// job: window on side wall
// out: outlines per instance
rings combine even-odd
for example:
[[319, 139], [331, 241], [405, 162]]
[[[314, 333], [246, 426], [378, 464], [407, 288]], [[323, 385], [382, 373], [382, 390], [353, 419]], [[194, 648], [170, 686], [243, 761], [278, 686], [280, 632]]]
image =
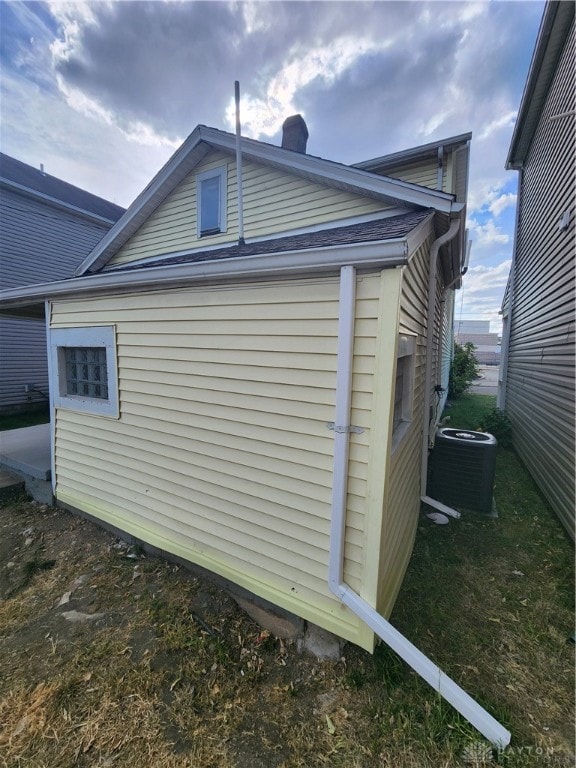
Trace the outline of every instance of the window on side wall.
[[398, 344], [394, 400], [393, 425], [393, 448], [396, 448], [408, 430], [413, 416], [413, 407], [415, 355], [415, 337], [407, 335], [399, 335]]
[[198, 174], [196, 190], [197, 196], [197, 231], [198, 237], [204, 237], [226, 231], [226, 196], [227, 178], [226, 167], [221, 167], [216, 169]]
[[51, 378], [50, 387], [55, 407], [115, 418], [119, 417], [117, 375], [116, 336], [114, 326], [52, 329], [50, 333], [50, 346]]

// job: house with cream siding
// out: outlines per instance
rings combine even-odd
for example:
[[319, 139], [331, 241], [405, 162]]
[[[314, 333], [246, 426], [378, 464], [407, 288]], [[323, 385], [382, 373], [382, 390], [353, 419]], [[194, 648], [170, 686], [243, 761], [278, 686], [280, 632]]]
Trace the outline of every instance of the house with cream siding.
[[[266, 600], [371, 651], [376, 633], [333, 593], [328, 582], [335, 541], [340, 535], [341, 561], [335, 565], [343, 581], [384, 617], [389, 617], [411, 554], [423, 494], [428, 450], [440, 409], [454, 290], [459, 287], [466, 260], [465, 202], [455, 190], [466, 188], [462, 164], [448, 159], [468, 153], [470, 134], [446, 144], [441, 173], [423, 178], [431, 187], [401, 179], [402, 158], [394, 158], [396, 178], [378, 173], [387, 166], [380, 157], [375, 172], [331, 162], [285, 146], [279, 148], [200, 125], [77, 269], [75, 279], [4, 292], [3, 309], [44, 316], [47, 326], [52, 403], [54, 496], [59, 504], [86, 514], [159, 549], [209, 569]], [[407, 152], [411, 175], [419, 156]]]
[[[0, 288], [5, 289], [69, 277], [101, 238], [122, 214], [125, 209], [0, 152]], [[45, 323], [42, 319], [20, 317], [2, 318], [0, 325], [0, 411], [18, 410], [48, 404], [48, 374]]]
[[[42, 315], [46, 321], [51, 382], [53, 487], [56, 503], [89, 516], [167, 554], [204, 567], [271, 603], [372, 652], [377, 638], [384, 640], [493, 743], [505, 747], [510, 734], [388, 622], [412, 551], [421, 503], [458, 515], [426, 494], [428, 452], [440, 414], [451, 338], [453, 298], [467, 264], [465, 191], [470, 134], [433, 148], [437, 173], [417, 175], [419, 149], [394, 158], [392, 177], [383, 158], [376, 159], [373, 170], [333, 162], [306, 154], [307, 129], [300, 115], [287, 119], [281, 148], [199, 125], [118, 221], [104, 236], [69, 280], [3, 292], [0, 311]], [[420, 183], [402, 178], [403, 161]]]
[[575, 160], [574, 3], [548, 2], [545, 8], [507, 160], [507, 168], [518, 172], [517, 221], [512, 265], [502, 310], [504, 324], [498, 406], [505, 410], [512, 423], [514, 447], [570, 535], [574, 539], [575, 489], [575, 267], [576, 263], [574, 174]]

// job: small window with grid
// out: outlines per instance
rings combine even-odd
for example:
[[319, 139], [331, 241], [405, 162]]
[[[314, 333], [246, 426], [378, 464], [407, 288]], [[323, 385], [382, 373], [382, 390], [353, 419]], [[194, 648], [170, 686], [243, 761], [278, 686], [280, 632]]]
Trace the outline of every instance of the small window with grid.
[[91, 327], [52, 328], [49, 330], [50, 348], [49, 363], [51, 400], [54, 407], [114, 418], [120, 418], [117, 368], [116, 331], [114, 326], [95, 326]]
[[66, 371], [66, 394], [74, 396], [85, 396], [99, 399], [108, 400], [106, 352], [106, 348], [72, 347], [66, 347], [65, 351]]

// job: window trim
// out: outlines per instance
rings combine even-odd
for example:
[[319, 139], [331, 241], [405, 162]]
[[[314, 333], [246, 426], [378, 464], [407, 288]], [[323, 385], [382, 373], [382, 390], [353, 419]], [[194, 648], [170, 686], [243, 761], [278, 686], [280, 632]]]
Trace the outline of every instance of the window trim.
[[[115, 326], [99, 326], [50, 329], [49, 352], [51, 360], [51, 371], [50, 390], [53, 407], [119, 419], [116, 330]], [[106, 352], [108, 399], [95, 398], [66, 394], [66, 372], [65, 351], [67, 347], [105, 348]]]
[[397, 368], [399, 361], [408, 358], [410, 363], [408, 372], [408, 376], [404, 375], [402, 380], [401, 413], [399, 423], [394, 427], [395, 406], [396, 398], [396, 388], [394, 388], [394, 398], [392, 406], [392, 450], [394, 451], [402, 441], [404, 437], [407, 433], [413, 421], [414, 411], [414, 391], [415, 369], [416, 343], [416, 336], [403, 333], [398, 336], [395, 373], [395, 383], [396, 379]]
[[[197, 238], [204, 238], [226, 232], [227, 222], [227, 166], [224, 165], [217, 168], [196, 174], [196, 196], [197, 204], [196, 208], [197, 222]], [[202, 196], [202, 183], [213, 178], [219, 178], [219, 202], [218, 229], [214, 229], [202, 231], [201, 226]]]

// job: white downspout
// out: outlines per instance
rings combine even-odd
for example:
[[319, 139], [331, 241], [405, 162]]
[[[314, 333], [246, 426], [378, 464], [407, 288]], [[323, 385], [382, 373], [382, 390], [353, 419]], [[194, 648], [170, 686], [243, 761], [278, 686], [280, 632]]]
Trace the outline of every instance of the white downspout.
[[49, 400], [50, 428], [50, 448], [51, 470], [51, 481], [52, 495], [55, 496], [56, 484], [55, 449], [56, 419], [56, 412], [54, 404], [54, 389], [57, 379], [57, 373], [53, 368], [53, 364], [51, 344], [51, 302], [46, 299], [44, 303], [45, 311], [46, 341], [47, 351], [48, 388]]
[[421, 455], [421, 501], [445, 514], [455, 518], [462, 517], [459, 512], [427, 495], [428, 456], [430, 445], [430, 426], [431, 422], [430, 413], [431, 400], [430, 391], [432, 383], [432, 367], [437, 276], [437, 268], [438, 256], [440, 248], [455, 237], [460, 229], [461, 221], [457, 219], [452, 221], [446, 233], [433, 242], [430, 253], [430, 264], [428, 294], [426, 356], [423, 420], [422, 450]]
[[492, 743], [501, 749], [510, 743], [511, 734], [438, 667], [361, 597], [343, 582], [343, 574], [347, 495], [347, 489], [353, 360], [356, 276], [354, 267], [346, 266], [341, 269], [340, 285], [336, 398], [334, 458], [332, 509], [328, 579], [330, 590], [442, 696]]

